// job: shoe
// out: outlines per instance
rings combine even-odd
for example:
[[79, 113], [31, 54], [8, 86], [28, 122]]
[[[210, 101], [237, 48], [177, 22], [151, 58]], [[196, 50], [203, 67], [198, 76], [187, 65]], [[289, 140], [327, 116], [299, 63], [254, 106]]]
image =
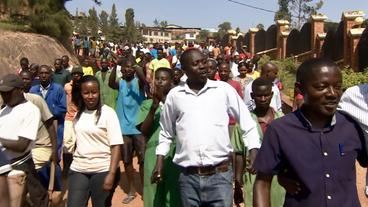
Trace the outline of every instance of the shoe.
[[136, 198], [136, 195], [127, 195], [127, 197], [123, 199], [122, 203], [124, 204], [128, 204]]
[[368, 197], [368, 185], [367, 187], [366, 185], [365, 189], [364, 193], [365, 191], [365, 196]]

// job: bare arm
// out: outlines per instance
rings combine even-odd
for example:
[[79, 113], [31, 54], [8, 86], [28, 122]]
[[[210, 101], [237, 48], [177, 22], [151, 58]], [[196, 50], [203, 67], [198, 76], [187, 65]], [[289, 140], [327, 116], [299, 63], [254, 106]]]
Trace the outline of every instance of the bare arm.
[[155, 111], [156, 111], [159, 105], [160, 104], [153, 104], [151, 107], [149, 112], [146, 118], [142, 123], [140, 129], [140, 130], [145, 137], [148, 138], [151, 132], [154, 120]]
[[8, 149], [17, 152], [24, 152], [30, 144], [31, 140], [28, 139], [23, 137], [19, 137], [19, 140], [14, 141], [12, 140], [8, 140], [0, 138], [0, 141], [3, 146]]
[[52, 118], [44, 122], [46, 128], [49, 134], [52, 146], [52, 151], [51, 160], [55, 162], [56, 163], [58, 162], [57, 147], [57, 138], [56, 127], [54, 126], [57, 126], [57, 120], [56, 120]]
[[253, 203], [254, 207], [270, 207], [270, 191], [271, 183], [273, 176], [271, 175], [267, 175], [260, 173], [258, 173], [254, 184], [253, 193]]
[[111, 146], [111, 157], [109, 171], [105, 178], [103, 187], [105, 191], [108, 191], [112, 189], [114, 184], [115, 175], [116, 175], [120, 159], [120, 145], [115, 145]]
[[116, 67], [117, 69], [116, 65], [112, 70], [112, 71], [109, 78], [109, 86], [114, 89], [119, 89], [119, 82], [120, 81], [116, 80]]
[[9, 192], [8, 187], [7, 176], [1, 175], [0, 176], [0, 206], [10, 206], [9, 197]]
[[162, 181], [162, 176], [164, 165], [164, 156], [162, 155], [157, 155], [157, 158], [156, 165], [152, 173], [151, 179], [151, 183], [158, 183]]

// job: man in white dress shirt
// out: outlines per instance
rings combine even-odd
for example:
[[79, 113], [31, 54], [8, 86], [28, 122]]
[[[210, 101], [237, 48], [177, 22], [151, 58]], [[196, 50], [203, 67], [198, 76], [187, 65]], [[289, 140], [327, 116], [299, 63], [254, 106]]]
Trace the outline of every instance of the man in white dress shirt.
[[243, 131], [243, 138], [252, 156], [250, 166], [260, 145], [260, 139], [256, 127], [245, 104], [235, 90], [228, 84], [224, 82], [207, 80], [207, 57], [197, 49], [189, 49], [182, 54], [180, 61], [188, 78], [186, 82], [179, 85], [171, 90], [167, 96], [160, 120], [161, 129], [159, 137], [159, 143], [156, 149], [157, 161], [152, 177], [152, 182], [160, 182], [162, 178], [164, 156], [169, 152], [171, 142], [176, 138], [176, 150], [173, 162], [179, 166], [181, 170], [179, 180], [182, 202], [183, 206], [219, 206], [230, 207], [232, 203], [232, 187], [233, 175], [230, 156], [233, 150], [228, 133], [229, 116], [235, 118]]

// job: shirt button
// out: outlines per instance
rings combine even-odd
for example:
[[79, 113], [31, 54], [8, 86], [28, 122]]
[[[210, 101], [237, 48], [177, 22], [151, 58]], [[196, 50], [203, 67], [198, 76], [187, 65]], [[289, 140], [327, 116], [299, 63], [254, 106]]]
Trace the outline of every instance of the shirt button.
[[324, 157], [325, 156], [328, 156], [328, 153], [327, 152], [323, 152]]
[[329, 194], [327, 197], [328, 200], [331, 200], [332, 198]]
[[325, 175], [327, 179], [328, 178], [330, 177], [330, 174], [327, 174]]

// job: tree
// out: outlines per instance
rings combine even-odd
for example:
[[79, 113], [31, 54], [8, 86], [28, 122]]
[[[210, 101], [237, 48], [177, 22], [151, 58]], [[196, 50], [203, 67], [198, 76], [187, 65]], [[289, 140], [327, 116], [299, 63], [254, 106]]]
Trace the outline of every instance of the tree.
[[239, 27], [238, 26], [235, 30], [237, 35], [238, 34], [241, 32], [241, 31]]
[[197, 41], [200, 42], [206, 42], [208, 37], [209, 37], [210, 33], [208, 30], [203, 30], [205, 29], [201, 30], [200, 29], [199, 35], [197, 37]]
[[316, 14], [319, 9], [323, 6], [323, 0], [279, 0], [278, 2], [279, 6], [279, 10], [275, 15], [275, 20], [282, 19], [291, 20], [293, 27], [300, 29], [303, 24], [307, 21], [312, 14]]
[[99, 27], [103, 34], [106, 35], [108, 33], [109, 27], [108, 16], [109, 16], [107, 12], [103, 10], [100, 13], [99, 18], [100, 22], [99, 20]]
[[168, 23], [165, 19], [164, 21], [160, 21], [160, 26], [163, 30], [164, 29], [168, 26]]
[[159, 21], [155, 18], [154, 22], [153, 20], [154, 27], [159, 27], [160, 25]]
[[94, 7], [91, 9], [89, 9], [88, 14], [89, 14], [87, 18], [87, 26], [91, 32], [91, 35], [95, 37], [97, 37], [98, 33], [99, 25], [99, 19], [96, 11]]
[[275, 14], [274, 21], [281, 20], [281, 19], [291, 21], [291, 12], [289, 10], [289, 4], [290, 0], [278, 0], [279, 8], [279, 9]]
[[121, 39], [122, 31], [119, 24], [117, 15], [116, 11], [116, 7], [114, 3], [112, 6], [111, 12], [109, 18], [109, 29], [107, 35], [108, 39], [112, 41], [117, 42]]
[[293, 16], [297, 17], [296, 18], [296, 19], [293, 23], [293, 24], [296, 28], [300, 29], [303, 23], [307, 21], [309, 17], [313, 14], [316, 14], [319, 9], [323, 6], [323, 2], [322, 0], [318, 0], [318, 2], [314, 3], [314, 0], [291, 0], [291, 8], [290, 6]]
[[138, 33], [134, 20], [134, 11], [132, 8], [128, 8], [125, 13], [125, 27], [123, 32], [125, 37], [128, 42], [136, 42], [137, 40]]
[[227, 31], [232, 29], [231, 24], [230, 22], [223, 22], [223, 23], [218, 25], [218, 38], [222, 39], [225, 35], [226, 35]]
[[264, 30], [264, 25], [261, 23], [259, 23], [256, 27], [260, 30]]

